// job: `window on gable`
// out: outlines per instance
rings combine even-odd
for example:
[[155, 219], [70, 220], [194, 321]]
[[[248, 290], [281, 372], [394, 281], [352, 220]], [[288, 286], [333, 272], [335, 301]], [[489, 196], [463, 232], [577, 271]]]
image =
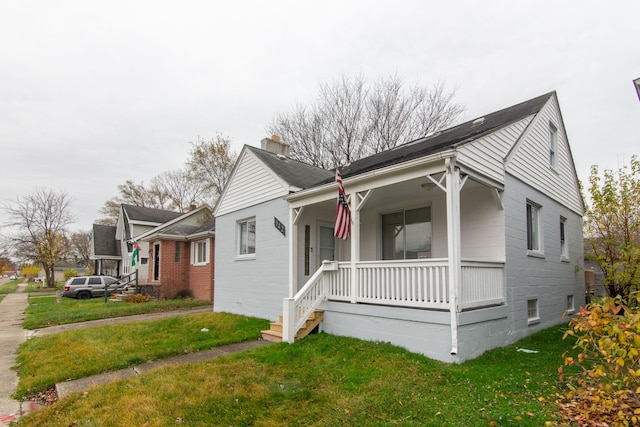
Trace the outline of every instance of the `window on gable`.
[[549, 158], [550, 166], [555, 169], [557, 168], [557, 164], [558, 134], [558, 130], [554, 125], [550, 123], [549, 126]]
[[255, 218], [251, 218], [237, 222], [238, 232], [238, 243], [237, 247], [239, 256], [255, 256], [256, 230], [256, 223]]
[[209, 258], [209, 239], [197, 241], [191, 243], [191, 263], [195, 266], [208, 264]]
[[531, 202], [527, 201], [526, 208], [527, 241], [527, 249], [533, 252], [542, 253], [542, 242], [540, 218], [541, 207]]
[[430, 207], [421, 207], [423, 208], [411, 209], [382, 215], [382, 255], [384, 260], [431, 258], [431, 242], [432, 236], [431, 211]]
[[560, 220], [560, 248], [561, 256], [562, 260], [568, 260], [569, 256], [568, 252], [568, 248], [566, 238], [566, 218], [561, 217]]

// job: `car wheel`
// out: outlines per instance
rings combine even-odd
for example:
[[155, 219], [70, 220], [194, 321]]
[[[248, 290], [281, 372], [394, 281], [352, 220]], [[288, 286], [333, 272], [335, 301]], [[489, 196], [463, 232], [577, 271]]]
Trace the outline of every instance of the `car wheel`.
[[90, 293], [86, 292], [81, 292], [77, 294], [77, 298], [80, 299], [87, 299], [91, 298], [91, 297]]

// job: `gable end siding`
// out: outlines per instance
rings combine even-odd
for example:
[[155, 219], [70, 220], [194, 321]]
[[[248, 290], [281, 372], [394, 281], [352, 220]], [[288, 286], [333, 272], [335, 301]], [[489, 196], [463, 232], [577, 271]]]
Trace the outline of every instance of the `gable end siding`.
[[532, 120], [534, 116], [530, 116], [495, 132], [485, 137], [464, 145], [459, 148], [457, 157], [460, 162], [469, 166], [479, 171], [486, 176], [500, 183], [504, 183], [504, 163], [507, 155], [520, 136]]
[[280, 182], [269, 169], [253, 155], [246, 151], [245, 154], [240, 161], [234, 174], [216, 211], [216, 215], [219, 216], [267, 201], [282, 197], [288, 193], [288, 189]]
[[[566, 206], [576, 213], [582, 215], [583, 207], [578, 183], [566, 135], [556, 102], [552, 97], [536, 117], [531, 128], [509, 156], [506, 166], [506, 171], [526, 183], [546, 194], [556, 201]], [[549, 126], [550, 122], [557, 130], [557, 168], [553, 169], [550, 165], [549, 156]]]

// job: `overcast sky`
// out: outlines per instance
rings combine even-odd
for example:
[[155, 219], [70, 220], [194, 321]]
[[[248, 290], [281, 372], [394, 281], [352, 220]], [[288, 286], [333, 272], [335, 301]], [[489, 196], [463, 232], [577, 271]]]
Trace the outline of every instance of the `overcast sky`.
[[554, 90], [557, 91], [579, 178], [586, 183], [590, 165], [616, 169], [640, 151], [640, 102], [631, 81], [640, 76], [640, 1], [388, 1], [99, 1], [0, 0], [0, 195], [5, 202], [44, 186], [69, 193], [77, 220], [74, 229], [89, 230], [105, 201], [117, 195], [117, 186], [130, 179], [147, 183], [158, 173], [183, 167], [190, 147], [188, 142], [218, 134], [231, 137], [236, 153], [246, 144], [258, 146], [272, 117], [314, 97], [319, 83], [346, 74], [362, 74], [371, 80], [394, 73], [407, 82], [428, 86], [440, 80], [456, 91], [455, 100], [466, 107], [465, 121]]

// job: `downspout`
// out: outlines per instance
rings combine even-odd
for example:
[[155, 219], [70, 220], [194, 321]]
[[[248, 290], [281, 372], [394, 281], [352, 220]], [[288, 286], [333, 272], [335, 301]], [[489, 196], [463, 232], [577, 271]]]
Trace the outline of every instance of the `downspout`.
[[461, 275], [461, 250], [460, 246], [461, 242], [460, 223], [460, 173], [458, 168], [455, 163], [455, 158], [445, 158], [446, 174], [446, 184], [447, 222], [448, 254], [449, 272], [448, 276], [449, 282], [450, 319], [451, 329], [451, 355], [458, 355], [458, 298]]

